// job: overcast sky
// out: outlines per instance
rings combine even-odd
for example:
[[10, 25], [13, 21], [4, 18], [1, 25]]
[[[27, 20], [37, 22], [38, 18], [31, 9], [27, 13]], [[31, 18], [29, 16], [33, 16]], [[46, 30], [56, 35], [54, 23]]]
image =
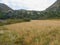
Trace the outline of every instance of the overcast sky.
[[6, 4], [13, 9], [21, 9], [34, 10], [40, 10], [38, 11], [44, 10], [54, 3], [56, 0], [0, 0], [0, 3], [5, 3]]

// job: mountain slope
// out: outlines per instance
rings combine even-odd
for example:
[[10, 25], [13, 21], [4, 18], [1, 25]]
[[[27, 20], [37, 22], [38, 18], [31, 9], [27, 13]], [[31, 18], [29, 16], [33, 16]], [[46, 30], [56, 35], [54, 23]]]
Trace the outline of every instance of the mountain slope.
[[60, 0], [57, 0], [54, 4], [47, 8], [46, 10], [49, 10], [47, 11], [51, 10], [55, 11], [60, 10]]
[[[50, 18], [53, 19], [53, 18], [60, 18], [60, 0], [58, 0], [52, 5], [44, 11], [30, 11], [30, 10], [24, 10], [22, 9], [22, 10], [13, 10], [13, 11], [11, 11], [13, 9], [9, 8], [7, 5], [3, 4], [0, 3], [0, 11], [6, 12], [6, 13], [2, 14], [0, 17], [2, 16], [4, 20], [6, 18], [7, 19], [7, 18], [16, 18], [16, 19], [33, 19], [33, 20], [37, 20], [37, 19], [48, 19]], [[7, 11], [7, 12], [6, 11]], [[3, 15], [3, 16], [2, 15]]]
[[4, 4], [0, 3], [0, 11], [5, 12], [13, 9], [11, 9], [11, 8]]

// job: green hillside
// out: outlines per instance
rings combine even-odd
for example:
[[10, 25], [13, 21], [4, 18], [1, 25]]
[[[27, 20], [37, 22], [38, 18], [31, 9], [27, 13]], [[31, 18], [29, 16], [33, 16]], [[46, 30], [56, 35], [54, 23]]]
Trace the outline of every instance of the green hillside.
[[[0, 3], [0, 20], [2, 20], [13, 19], [15, 23], [15, 20], [20, 20], [26, 21], [35, 20], [39, 20], [52, 19], [60, 19], [60, 0], [57, 0], [55, 3], [44, 11], [40, 11], [28, 10], [20, 9], [22, 10], [14, 10], [7, 6], [7, 5]], [[21, 21], [17, 21], [19, 22]]]

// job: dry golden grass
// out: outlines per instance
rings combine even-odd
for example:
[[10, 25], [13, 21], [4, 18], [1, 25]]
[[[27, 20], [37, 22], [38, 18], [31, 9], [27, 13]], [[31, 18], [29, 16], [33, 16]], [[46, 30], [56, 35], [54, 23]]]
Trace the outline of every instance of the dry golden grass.
[[16, 31], [20, 33], [20, 37], [21, 38], [17, 39], [17, 42], [21, 43], [21, 45], [60, 45], [60, 20], [33, 20], [30, 22], [26, 22], [14, 24], [4, 26], [10, 30], [12, 30]]
[[4, 26], [11, 30], [15, 30], [19, 31], [24, 30], [32, 30], [30, 29], [37, 30], [44, 30], [49, 28], [47, 27], [56, 28], [56, 27], [60, 28], [60, 20], [33, 20], [30, 22], [26, 22], [14, 24]]

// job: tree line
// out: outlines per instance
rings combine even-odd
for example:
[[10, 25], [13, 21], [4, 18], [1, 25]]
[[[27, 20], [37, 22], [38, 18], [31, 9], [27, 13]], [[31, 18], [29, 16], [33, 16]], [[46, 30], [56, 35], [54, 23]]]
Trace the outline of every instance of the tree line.
[[60, 11], [34, 11], [22, 10], [16, 10], [12, 11], [2, 12], [0, 10], [0, 19], [29, 19], [34, 20], [43, 19], [56, 18], [60, 18]]

